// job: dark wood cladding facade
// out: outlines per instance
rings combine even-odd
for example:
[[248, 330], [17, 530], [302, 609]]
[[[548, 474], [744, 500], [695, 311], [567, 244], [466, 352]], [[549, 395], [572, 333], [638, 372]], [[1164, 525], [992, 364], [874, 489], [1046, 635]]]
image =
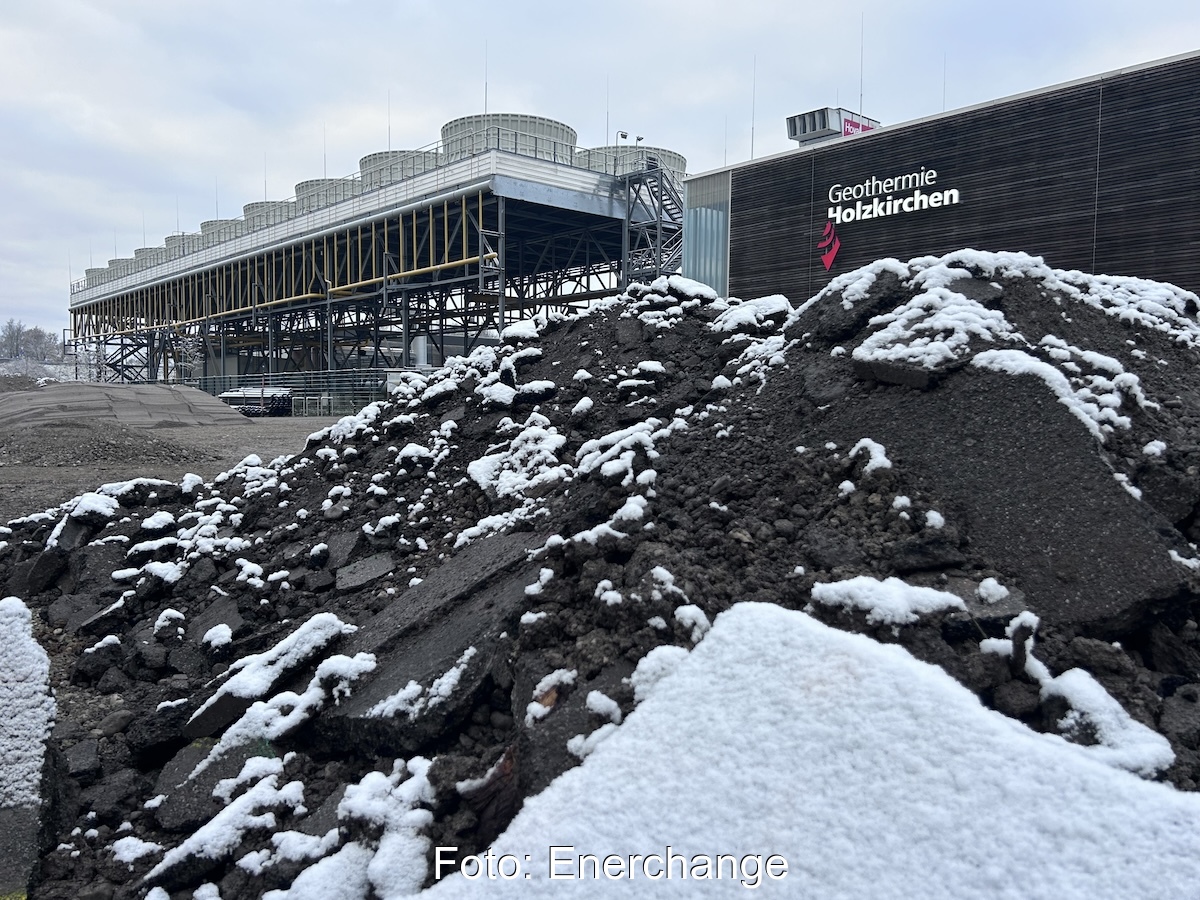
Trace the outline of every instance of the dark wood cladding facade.
[[[746, 165], [732, 171], [731, 188], [729, 294], [745, 298], [781, 292], [796, 300], [815, 294], [834, 276], [883, 257], [906, 259], [964, 248], [1020, 251], [1043, 257], [1051, 267], [1114, 275], [1131, 275], [1174, 283], [1191, 291], [1200, 291], [1200, 55], [1133, 71], [1111, 75], [943, 117]], [[827, 273], [817, 246], [828, 218], [830, 187], [917, 173], [923, 166], [937, 170], [936, 190], [958, 189], [958, 204], [836, 225], [842, 247]], [[895, 197], [912, 196], [910, 190], [891, 192]]]

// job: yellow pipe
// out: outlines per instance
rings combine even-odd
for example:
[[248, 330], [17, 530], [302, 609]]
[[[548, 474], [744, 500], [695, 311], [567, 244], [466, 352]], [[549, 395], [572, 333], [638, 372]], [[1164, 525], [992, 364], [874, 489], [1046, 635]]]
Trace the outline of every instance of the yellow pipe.
[[416, 275], [426, 274], [451, 268], [456, 268], [472, 264], [476, 264], [496, 257], [497, 253], [489, 253], [481, 257], [477, 256], [421, 268], [386, 275], [350, 284], [330, 288], [331, 293], [341, 293], [358, 288], [380, 283], [385, 280], [397, 280]]

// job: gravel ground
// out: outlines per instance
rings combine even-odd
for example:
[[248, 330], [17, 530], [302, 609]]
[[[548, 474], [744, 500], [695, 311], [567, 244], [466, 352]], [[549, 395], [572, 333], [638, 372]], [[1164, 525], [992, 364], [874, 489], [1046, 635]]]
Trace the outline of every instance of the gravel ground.
[[177, 481], [190, 471], [209, 478], [253, 453], [268, 461], [279, 455], [300, 452], [308, 435], [337, 420], [322, 417], [250, 419], [235, 426], [193, 426], [147, 429], [128, 428], [102, 419], [0, 431], [0, 522], [47, 509], [105, 483], [140, 477], [155, 477]]

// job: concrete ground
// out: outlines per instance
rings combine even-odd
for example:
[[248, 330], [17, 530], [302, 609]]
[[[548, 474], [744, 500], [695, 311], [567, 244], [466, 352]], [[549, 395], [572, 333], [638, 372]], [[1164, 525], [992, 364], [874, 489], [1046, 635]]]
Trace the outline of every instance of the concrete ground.
[[280, 455], [301, 452], [308, 435], [336, 421], [338, 417], [247, 418], [202, 391], [174, 386], [132, 386], [71, 383], [51, 385], [34, 390], [0, 393], [0, 522], [44, 510], [105, 483], [146, 476], [177, 481], [190, 471], [208, 479], [254, 453], [266, 462]]
[[37, 840], [39, 825], [38, 810], [26, 807], [0, 808], [0, 900], [13, 900], [26, 897], [26, 886], [31, 872], [38, 858]]

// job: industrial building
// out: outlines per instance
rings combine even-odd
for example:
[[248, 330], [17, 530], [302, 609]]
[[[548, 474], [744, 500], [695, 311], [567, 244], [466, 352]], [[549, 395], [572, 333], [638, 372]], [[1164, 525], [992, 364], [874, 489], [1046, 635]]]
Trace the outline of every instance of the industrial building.
[[1200, 53], [1190, 53], [889, 127], [832, 108], [789, 118], [789, 136], [804, 142], [796, 150], [686, 178], [684, 274], [714, 286], [721, 294], [747, 298], [776, 292], [801, 300], [815, 294], [835, 276], [885, 256], [904, 259], [962, 249], [1027, 251], [1057, 268], [1157, 279], [1200, 292], [1200, 218], [1194, 206], [1200, 195]]
[[1200, 292], [1200, 222], [1192, 203], [1200, 194], [1200, 52], [1127, 68], [889, 127], [844, 109], [823, 109], [788, 117], [787, 128], [798, 149], [684, 178], [686, 162], [678, 153], [633, 142], [584, 149], [569, 125], [532, 115], [488, 114], [454, 119], [428, 147], [369, 154], [353, 177], [302, 181], [289, 201], [247, 203], [242, 218], [202, 222], [198, 233], [168, 235], [163, 244], [88, 271], [70, 292], [74, 345], [91, 354], [105, 380], [188, 381], [216, 393], [258, 390], [260, 407], [273, 386], [297, 403], [335, 404], [348, 409], [378, 394], [390, 371], [435, 363], [495, 338], [506, 323], [541, 312], [585, 304], [628, 283], [679, 270], [729, 296], [812, 296], [835, 276], [884, 256], [905, 259], [964, 248], [1029, 251], [1057, 268], [1158, 279]]
[[95, 360], [102, 380], [187, 381], [216, 393], [277, 389], [299, 401], [353, 408], [386, 386], [386, 372], [433, 363], [492, 339], [510, 321], [610, 294], [629, 281], [678, 270], [682, 256], [681, 178], [687, 161], [678, 153], [633, 142], [579, 149], [576, 132], [563, 123], [536, 116], [499, 113], [456, 118], [441, 129], [441, 139], [428, 147], [369, 154], [353, 177], [302, 181], [290, 200], [247, 203], [242, 217], [201, 222], [199, 233], [169, 235], [160, 247], [140, 248], [128, 259], [113, 259], [72, 285], [70, 303], [72, 342]]

